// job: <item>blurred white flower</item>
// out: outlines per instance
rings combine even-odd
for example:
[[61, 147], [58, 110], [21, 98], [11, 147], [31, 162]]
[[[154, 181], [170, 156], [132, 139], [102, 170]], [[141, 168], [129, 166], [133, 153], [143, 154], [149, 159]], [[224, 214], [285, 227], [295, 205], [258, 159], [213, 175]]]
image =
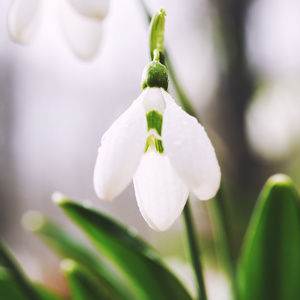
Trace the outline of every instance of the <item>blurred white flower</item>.
[[250, 62], [259, 73], [272, 78], [275, 77], [289, 76], [293, 75], [298, 77], [300, 72], [300, 58], [299, 54], [300, 44], [300, 36], [299, 32], [300, 20], [299, 16], [300, 12], [300, 1], [296, 0], [253, 0], [248, 13], [247, 22], [247, 45]]
[[247, 110], [246, 117], [246, 125], [249, 142], [251, 147], [255, 153], [264, 158], [270, 160], [275, 160], [280, 159], [290, 154], [293, 147], [300, 145], [300, 138], [299, 140], [300, 130], [299, 114], [300, 108], [300, 90], [298, 81], [293, 81], [281, 80], [277, 81], [273, 80], [263, 84], [258, 90], [255, 95]]
[[187, 199], [190, 189], [200, 199], [205, 200], [213, 197], [219, 188], [221, 175], [214, 149], [204, 129], [196, 120], [181, 109], [163, 88], [147, 88], [133, 103], [130, 108], [119, 117], [104, 135], [99, 150], [94, 173], [94, 185], [97, 195], [104, 200], [111, 200], [122, 192], [128, 185], [133, 177], [135, 191], [138, 204], [142, 215], [150, 227], [158, 231], [167, 230], [175, 221], [182, 211]]
[[[63, 1], [68, 1], [69, 5], [65, 10], [63, 5], [61, 15], [61, 26], [66, 39], [73, 52], [81, 59], [91, 59], [98, 51], [102, 35], [102, 21], [107, 14], [109, 5], [109, 0], [60, 0]], [[42, 18], [42, 7], [45, 0], [12, 0], [7, 17], [7, 25], [9, 34], [13, 41], [22, 44], [27, 44], [32, 40], [39, 28], [39, 25]]]

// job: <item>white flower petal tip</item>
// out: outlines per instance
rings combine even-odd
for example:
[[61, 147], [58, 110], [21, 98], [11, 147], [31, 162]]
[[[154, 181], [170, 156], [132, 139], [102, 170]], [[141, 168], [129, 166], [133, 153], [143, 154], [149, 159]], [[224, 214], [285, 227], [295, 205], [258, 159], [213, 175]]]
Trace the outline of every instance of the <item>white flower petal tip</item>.
[[216, 156], [215, 151], [202, 125], [198, 123], [196, 119], [185, 112], [177, 105], [169, 94], [162, 90], [167, 105], [164, 115], [164, 120], [162, 134], [163, 141], [165, 150], [169, 157], [172, 166], [183, 181], [195, 194], [199, 199], [206, 200], [213, 197], [219, 189], [221, 177], [220, 168]]
[[145, 148], [146, 140], [147, 127], [144, 109], [141, 104], [144, 94], [143, 92], [138, 99], [134, 101], [130, 108], [126, 111], [117, 119], [103, 136], [99, 150], [94, 172], [94, 186], [97, 196], [104, 200], [111, 200], [117, 196], [128, 186], [144, 152]]
[[98, 154], [94, 171], [94, 189], [96, 193], [97, 196], [101, 199], [107, 201], [111, 201], [122, 192], [126, 185], [126, 183], [122, 184], [122, 182], [116, 178], [115, 179], [111, 179], [108, 183], [102, 176], [104, 172], [104, 167], [106, 158], [104, 154], [103, 153], [102, 148], [99, 148], [99, 150]]
[[102, 22], [95, 19], [85, 17], [74, 10], [69, 6], [65, 6], [62, 4], [60, 12], [60, 21], [62, 30], [64, 34], [65, 39], [73, 53], [79, 58], [83, 60], [89, 60], [95, 57], [99, 50], [101, 45], [102, 35]]
[[169, 161], [168, 156], [159, 154], [153, 151], [151, 151], [144, 155], [136, 172], [133, 177], [136, 196], [139, 208], [143, 217], [150, 227], [155, 230], [160, 232], [168, 230], [173, 224], [181, 213], [186, 202], [189, 192], [188, 188], [180, 179], [174, 171]]
[[[209, 186], [207, 187], [206, 185], [200, 186], [197, 188], [195, 188], [192, 190], [199, 200], [208, 200], [214, 197], [218, 191], [220, 187], [220, 179], [215, 179], [213, 183]], [[219, 178], [221, 178], [221, 174], [220, 172]]]
[[110, 0], [69, 0], [69, 1], [73, 8], [83, 15], [90, 18], [94, 18], [99, 20], [103, 20], [106, 16], [108, 12]]
[[17, 43], [24, 44], [28, 44], [32, 39], [36, 32], [37, 31], [40, 19], [41, 1], [39, 0], [14, 0], [11, 4], [8, 11], [7, 18], [7, 26], [8, 32], [12, 40]]

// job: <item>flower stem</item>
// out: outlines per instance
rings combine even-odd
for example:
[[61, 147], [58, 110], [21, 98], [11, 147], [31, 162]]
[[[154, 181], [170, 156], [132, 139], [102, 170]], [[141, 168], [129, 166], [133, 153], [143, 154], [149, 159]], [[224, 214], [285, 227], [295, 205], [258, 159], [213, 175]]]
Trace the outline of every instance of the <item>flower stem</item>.
[[232, 299], [237, 300], [239, 299], [237, 289], [235, 278], [235, 268], [233, 264], [232, 252], [230, 245], [230, 239], [229, 228], [228, 223], [225, 217], [225, 205], [224, 201], [225, 201], [223, 194], [223, 190], [224, 189], [220, 188], [218, 193], [212, 201], [211, 210], [213, 215], [214, 225], [215, 238], [217, 246], [216, 248], [217, 254], [224, 269], [224, 270], [230, 281], [230, 286], [232, 295]]
[[186, 231], [189, 245], [190, 253], [191, 258], [193, 267], [197, 281], [197, 285], [198, 295], [197, 299], [202, 300], [207, 300], [206, 290], [204, 282], [203, 272], [202, 270], [202, 266], [199, 254], [199, 246], [196, 238], [196, 234], [193, 220], [190, 207], [189, 199], [188, 199], [183, 211], [184, 221], [185, 219]]
[[[217, 251], [218, 255], [228, 278], [229, 278], [233, 299], [238, 300], [238, 295], [235, 278], [235, 268], [233, 264], [232, 256], [232, 252], [230, 246], [230, 238], [228, 220], [226, 216], [222, 184], [215, 199], [211, 200], [213, 213], [214, 213], [214, 218], [212, 219], [215, 233], [215, 244], [218, 244]], [[176, 75], [169, 57], [165, 49], [165, 54], [166, 64], [168, 68], [169, 74], [171, 78], [181, 106], [188, 113], [196, 118], [200, 123], [200, 118], [197, 113], [195, 109], [184, 92], [179, 83], [177, 79]]]
[[[233, 265], [232, 252], [230, 246], [230, 240], [229, 227], [225, 211], [225, 206], [223, 194], [223, 189], [221, 184], [218, 194], [215, 199], [211, 200], [213, 215], [214, 213], [214, 218], [212, 218], [215, 234], [215, 244], [218, 244], [217, 251], [218, 255], [225, 271], [228, 277], [230, 282], [233, 299], [238, 300], [238, 296], [235, 279], [235, 269]], [[197, 113], [193, 106], [183, 91], [178, 81], [172, 65], [165, 49], [165, 55], [169, 73], [171, 78], [180, 103], [183, 109], [188, 113], [196, 118], [200, 123], [200, 118]]]

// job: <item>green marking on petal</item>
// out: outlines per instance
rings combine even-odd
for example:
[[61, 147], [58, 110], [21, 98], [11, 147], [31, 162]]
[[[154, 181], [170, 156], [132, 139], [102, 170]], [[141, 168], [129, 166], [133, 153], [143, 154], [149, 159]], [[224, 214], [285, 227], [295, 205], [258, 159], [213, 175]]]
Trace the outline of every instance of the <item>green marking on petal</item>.
[[145, 153], [146, 153], [150, 147], [153, 147], [153, 140], [154, 136], [152, 135], [147, 138], [144, 154]]
[[157, 151], [161, 154], [165, 153], [164, 152], [163, 143], [162, 145], [162, 140], [158, 139], [155, 138], [155, 146]]
[[160, 136], [161, 136], [162, 128], [163, 117], [161, 114], [154, 110], [152, 110], [145, 116], [147, 117], [148, 131], [151, 129], [155, 129]]
[[158, 139], [152, 134], [147, 139], [144, 153], [146, 153], [147, 152], [149, 148], [155, 149], [158, 153], [163, 154], [164, 152], [164, 150], [162, 140]]

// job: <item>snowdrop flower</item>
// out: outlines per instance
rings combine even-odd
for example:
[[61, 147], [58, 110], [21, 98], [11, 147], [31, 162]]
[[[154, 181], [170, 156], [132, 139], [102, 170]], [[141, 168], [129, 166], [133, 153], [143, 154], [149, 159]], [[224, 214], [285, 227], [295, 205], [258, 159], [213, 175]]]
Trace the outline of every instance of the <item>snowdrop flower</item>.
[[[109, 0], [60, 0], [61, 10], [61, 26], [66, 39], [72, 50], [76, 55], [82, 59], [88, 59], [94, 56], [98, 50], [102, 35], [102, 21], [105, 17], [108, 11], [109, 4]], [[41, 19], [42, 9], [45, 0], [12, 0], [7, 17], [7, 23], [8, 31], [13, 41], [22, 44], [28, 44], [32, 39], [38, 30]], [[64, 10], [63, 7], [67, 3], [68, 5]]]
[[94, 172], [94, 188], [100, 199], [111, 200], [122, 192], [128, 185], [133, 177], [134, 187], [138, 205], [142, 215], [150, 227], [158, 231], [168, 230], [182, 211], [187, 200], [190, 189], [200, 199], [205, 200], [213, 197], [219, 188], [220, 182], [220, 170], [214, 149], [203, 127], [192, 117], [182, 110], [174, 101], [167, 91], [167, 75], [162, 72], [162, 76], [158, 76], [156, 70], [166, 68], [158, 62], [154, 62], [146, 70], [152, 74], [143, 84], [144, 91], [120, 117], [112, 125], [104, 135], [99, 150]]

